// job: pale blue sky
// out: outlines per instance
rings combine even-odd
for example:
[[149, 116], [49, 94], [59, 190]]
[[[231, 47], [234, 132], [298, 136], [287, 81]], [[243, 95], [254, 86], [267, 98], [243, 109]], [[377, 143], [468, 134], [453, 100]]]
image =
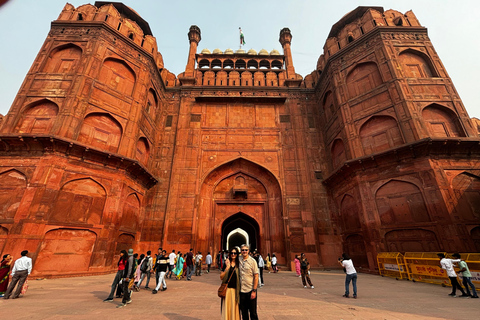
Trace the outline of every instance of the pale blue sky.
[[[200, 27], [202, 35], [198, 53], [204, 48], [224, 50], [228, 48], [238, 49], [238, 27], [242, 26], [246, 42], [245, 49], [282, 50], [278, 40], [280, 30], [284, 27], [289, 27], [293, 35], [292, 46], [293, 60], [297, 73], [305, 76], [314, 70], [331, 27], [344, 15], [358, 6], [383, 6], [385, 10], [394, 9], [403, 13], [412, 9], [422, 25], [427, 27], [430, 38], [455, 85], [470, 116], [480, 118], [480, 89], [477, 83], [480, 70], [480, 42], [478, 36], [480, 25], [479, 11], [480, 0], [433, 0], [371, 1], [355, 0], [334, 1], [312, 0], [286, 0], [200, 1], [187, 0], [173, 1], [147, 0], [123, 0], [125, 4], [137, 11], [149, 24], [164, 60], [165, 67], [177, 75], [184, 70], [188, 53], [188, 42], [187, 35], [190, 25], [194, 24]], [[43, 43], [50, 28], [50, 22], [56, 19], [65, 5], [65, 0], [12, 0], [0, 9], [0, 114], [7, 114], [24, 78]], [[70, 0], [71, 5], [78, 6], [89, 2], [85, 0]]]

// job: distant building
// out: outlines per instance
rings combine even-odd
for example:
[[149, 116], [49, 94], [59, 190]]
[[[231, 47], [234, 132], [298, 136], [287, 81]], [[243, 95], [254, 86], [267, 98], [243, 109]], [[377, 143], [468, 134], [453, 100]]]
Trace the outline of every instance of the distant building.
[[292, 34], [287, 27], [279, 32], [283, 52], [260, 50], [197, 50], [202, 31], [195, 25], [187, 32], [190, 45], [185, 72], [176, 76], [166, 69], [147, 21], [122, 3], [100, 1], [75, 8], [68, 3], [52, 27], [9, 111], [0, 124], [0, 252], [14, 253], [28, 248], [35, 258], [34, 275], [49, 276], [104, 273], [114, 269], [120, 249], [134, 248], [138, 253], [158, 248], [210, 252], [247, 242], [263, 254], [276, 253], [280, 264], [287, 264], [297, 254], [304, 251], [314, 267], [335, 267], [338, 255], [347, 251], [360, 269], [373, 271], [376, 267], [376, 253], [384, 251], [480, 251], [480, 152], [479, 121], [470, 119], [424, 28], [412, 12], [385, 11], [380, 7], [357, 7], [333, 26], [314, 71], [304, 78], [295, 72], [291, 50]]

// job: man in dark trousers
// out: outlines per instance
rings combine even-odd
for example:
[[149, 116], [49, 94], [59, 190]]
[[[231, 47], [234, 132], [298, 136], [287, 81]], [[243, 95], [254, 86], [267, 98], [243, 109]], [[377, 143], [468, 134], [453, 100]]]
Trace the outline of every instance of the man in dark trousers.
[[23, 286], [28, 276], [32, 270], [32, 259], [27, 256], [28, 252], [29, 251], [25, 250], [21, 252], [21, 258], [17, 259], [11, 272], [12, 280], [7, 289], [4, 295], [4, 299], [9, 299], [10, 295], [18, 282], [18, 285], [12, 297], [12, 299], [18, 298], [21, 292]]
[[131, 280], [133, 282], [134, 279], [135, 267], [135, 261], [133, 255], [133, 249], [129, 249], [128, 252], [128, 258], [122, 279], [123, 295], [122, 304], [121, 304], [116, 308], [120, 308], [124, 307], [132, 302], [131, 297], [131, 290], [133, 286], [132, 282], [132, 286], [129, 285]]
[[194, 267], [193, 256], [194, 258], [193, 252], [193, 248], [191, 248], [189, 252], [186, 255], [187, 274], [187, 280], [190, 281], [193, 273]]
[[258, 320], [257, 309], [257, 291], [259, 276], [259, 270], [256, 260], [249, 255], [249, 245], [243, 244], [241, 247], [241, 252], [242, 258], [240, 258], [240, 272], [241, 278], [240, 305], [239, 305], [243, 320]]

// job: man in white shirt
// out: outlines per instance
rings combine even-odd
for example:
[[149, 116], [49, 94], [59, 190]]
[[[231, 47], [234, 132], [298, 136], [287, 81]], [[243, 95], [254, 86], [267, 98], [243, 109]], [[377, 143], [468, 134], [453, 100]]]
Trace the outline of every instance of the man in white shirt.
[[19, 297], [22, 288], [28, 276], [32, 270], [32, 259], [27, 256], [28, 252], [29, 251], [25, 250], [21, 252], [21, 258], [17, 259], [11, 272], [12, 280], [8, 287], [6, 293], [5, 291], [4, 299], [9, 299], [10, 295], [18, 282], [18, 285], [11, 299], [15, 299]]
[[[174, 248], [171, 253], [169, 255], [169, 278], [171, 278], [173, 273], [173, 270], [175, 266], [175, 261], [176, 257], [175, 250]], [[164, 276], [167, 277], [167, 276], [168, 275]]]
[[200, 251], [198, 251], [196, 256], [195, 257], [195, 275], [197, 276], [201, 276], [201, 272], [203, 256]]
[[459, 259], [447, 259], [443, 253], [438, 253], [437, 256], [441, 259], [440, 262], [441, 267], [446, 270], [448, 276], [451, 282], [452, 286], [452, 292], [448, 295], [455, 297], [456, 297], [456, 289], [458, 288], [462, 293], [461, 297], [468, 297], [468, 295], [464, 292], [462, 288], [459, 284], [457, 280], [457, 275], [454, 269], [453, 264], [454, 263], [462, 261]]
[[241, 252], [242, 258], [240, 258], [241, 289], [240, 294], [240, 305], [239, 305], [243, 320], [258, 320], [257, 309], [257, 291], [259, 276], [259, 270], [256, 260], [249, 255], [249, 245], [243, 244], [241, 247]]

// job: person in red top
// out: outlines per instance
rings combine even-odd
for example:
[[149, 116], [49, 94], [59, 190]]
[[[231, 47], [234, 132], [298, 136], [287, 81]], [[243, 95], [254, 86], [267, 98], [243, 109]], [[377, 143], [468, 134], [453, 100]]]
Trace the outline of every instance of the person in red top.
[[123, 276], [124, 272], [127, 262], [128, 256], [126, 251], [125, 250], [121, 250], [120, 254], [120, 258], [118, 262], [118, 269], [115, 277], [111, 287], [111, 291], [109, 295], [104, 301], [105, 302], [109, 302], [113, 301], [113, 296], [116, 288]]

